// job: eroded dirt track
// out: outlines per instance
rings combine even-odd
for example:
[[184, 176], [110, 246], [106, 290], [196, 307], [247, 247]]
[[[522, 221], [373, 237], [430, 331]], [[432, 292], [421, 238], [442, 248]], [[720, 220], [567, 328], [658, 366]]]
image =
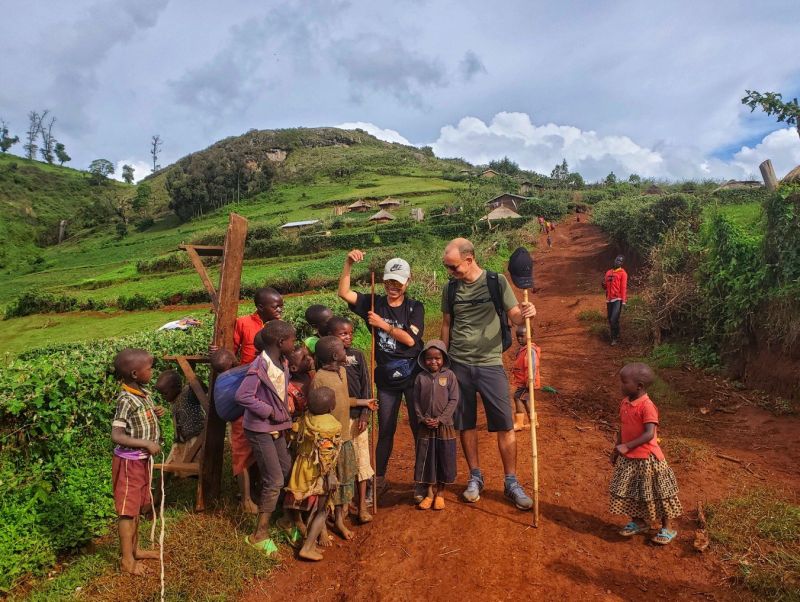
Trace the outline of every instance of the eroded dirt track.
[[[537, 318], [534, 338], [542, 349], [542, 382], [558, 389], [559, 395], [538, 394], [541, 515], [539, 529], [530, 528], [532, 514], [515, 510], [502, 497], [502, 472], [494, 436], [487, 434], [482, 416], [478, 423], [482, 467], [487, 485], [478, 504], [459, 502], [468, 471], [459, 450], [458, 481], [447, 494], [444, 512], [418, 511], [411, 503], [413, 444], [405, 419], [399, 428], [388, 476], [392, 485], [372, 525], [357, 527], [355, 543], [336, 542], [319, 564], [301, 563], [285, 551], [281, 568], [246, 594], [245, 600], [412, 600], [421, 599], [496, 600], [545, 599], [549, 600], [740, 599], [748, 596], [727, 586], [723, 567], [713, 554], [702, 556], [693, 550], [694, 509], [698, 500], [714, 500], [737, 491], [743, 483], [760, 484], [778, 480], [793, 493], [798, 493], [798, 454], [790, 434], [800, 432], [797, 421], [777, 420], [767, 413], [748, 406], [725, 416], [715, 413], [703, 419], [693, 406], [712, 396], [710, 378], [687, 373], [675, 375], [691, 407], [662, 411], [661, 437], [686, 436], [700, 439], [714, 451], [706, 462], [692, 465], [674, 464], [686, 515], [676, 523], [680, 533], [674, 544], [660, 549], [641, 537], [625, 540], [616, 533], [623, 519], [608, 514], [606, 492], [611, 470], [608, 460], [613, 434], [603, 419], [615, 425], [619, 397], [616, 374], [625, 360], [638, 352], [625, 344], [611, 348], [576, 317], [582, 310], [605, 310], [599, 282], [612, 254], [598, 228], [588, 223], [571, 223], [558, 226], [551, 251], [543, 243], [535, 253]], [[529, 492], [532, 485], [530, 431], [518, 433], [518, 476]], [[717, 451], [754, 463], [747, 469], [715, 457]], [[428, 331], [426, 339], [439, 335]]]

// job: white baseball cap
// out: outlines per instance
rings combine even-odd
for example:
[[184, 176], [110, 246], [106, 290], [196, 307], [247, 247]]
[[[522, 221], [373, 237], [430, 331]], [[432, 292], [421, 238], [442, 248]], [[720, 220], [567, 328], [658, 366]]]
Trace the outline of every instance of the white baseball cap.
[[403, 284], [404, 284], [410, 279], [411, 271], [409, 263], [401, 258], [393, 258], [388, 261], [385, 266], [383, 280], [395, 280]]

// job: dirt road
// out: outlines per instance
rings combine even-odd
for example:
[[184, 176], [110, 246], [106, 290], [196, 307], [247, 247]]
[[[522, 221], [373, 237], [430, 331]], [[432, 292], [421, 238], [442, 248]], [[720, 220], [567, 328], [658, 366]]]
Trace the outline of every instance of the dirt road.
[[[720, 417], [702, 419], [694, 406], [707, 402], [713, 395], [711, 378], [675, 371], [673, 376], [689, 406], [662, 410], [661, 437], [699, 437], [710, 449], [753, 462], [752, 473], [713, 455], [701, 465], [674, 464], [687, 516], [678, 521], [679, 539], [664, 548], [652, 546], [642, 536], [627, 540], [616, 534], [623, 519], [608, 514], [606, 492], [611, 469], [608, 459], [613, 434], [604, 419], [615, 425], [619, 397], [616, 373], [626, 359], [642, 353], [626, 344], [611, 348], [576, 317], [582, 310], [605, 310], [599, 278], [613, 256], [598, 228], [585, 222], [559, 225], [551, 251], [543, 243], [535, 253], [537, 315], [534, 340], [542, 347], [542, 381], [560, 391], [558, 395], [541, 394], [536, 398], [540, 419], [539, 439], [541, 514], [539, 529], [530, 528], [531, 513], [517, 511], [502, 498], [502, 471], [494, 437], [485, 432], [485, 419], [479, 418], [481, 463], [487, 485], [478, 504], [468, 504], [458, 500], [469, 470], [460, 456], [458, 481], [447, 494], [444, 512], [418, 511], [411, 503], [413, 445], [405, 422], [399, 428], [389, 475], [391, 490], [382, 500], [375, 522], [358, 528], [355, 543], [337, 542], [319, 564], [304, 564], [285, 552], [280, 570], [246, 594], [245, 599], [384, 600], [432, 599], [495, 600], [546, 599], [550, 600], [741, 599], [745, 594], [727, 587], [723, 567], [713, 554], [702, 556], [693, 550], [693, 511], [698, 500], [714, 500], [734, 492], [744, 484], [776, 479], [798, 492], [798, 451], [759, 445], [764, 436], [776, 441], [789, 432], [798, 433], [797, 421], [778, 421], [765, 412], [748, 406]], [[529, 492], [531, 488], [529, 430], [518, 434], [518, 476]]]

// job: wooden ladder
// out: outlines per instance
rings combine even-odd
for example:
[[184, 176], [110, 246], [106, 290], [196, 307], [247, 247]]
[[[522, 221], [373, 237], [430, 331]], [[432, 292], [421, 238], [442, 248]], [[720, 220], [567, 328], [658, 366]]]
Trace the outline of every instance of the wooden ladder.
[[[235, 213], [230, 213], [228, 227], [223, 246], [179, 245], [180, 249], [186, 251], [211, 299], [212, 310], [215, 316], [212, 344], [221, 349], [227, 349], [233, 352], [233, 335], [237, 316], [245, 242], [247, 231], [247, 219]], [[208, 363], [208, 356], [195, 356], [172, 355], [163, 357], [165, 360], [177, 362], [189, 385], [200, 401], [206, 413], [206, 428], [191, 448], [189, 457], [194, 458], [199, 454], [199, 462], [155, 464], [155, 468], [168, 472], [177, 472], [199, 475], [195, 508], [199, 511], [204, 510], [206, 502], [218, 500], [220, 494], [225, 432], [226, 423], [217, 415], [213, 401], [213, 391], [216, 375], [212, 369], [207, 394], [195, 372], [196, 363]], [[219, 288], [215, 288], [202, 261], [201, 257], [222, 257]]]

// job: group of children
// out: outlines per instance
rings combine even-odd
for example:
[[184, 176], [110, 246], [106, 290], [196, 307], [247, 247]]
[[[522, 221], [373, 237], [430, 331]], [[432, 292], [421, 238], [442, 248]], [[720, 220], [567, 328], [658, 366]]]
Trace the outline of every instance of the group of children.
[[[255, 530], [246, 538], [247, 544], [271, 554], [277, 550], [269, 532], [271, 514], [282, 504], [285, 516], [277, 524], [302, 536], [301, 558], [321, 561], [323, 548], [330, 545], [329, 527], [347, 541], [354, 537], [345, 520], [352, 513], [360, 524], [371, 522], [369, 483], [373, 476], [368, 429], [371, 411], [377, 410], [367, 359], [353, 344], [354, 324], [349, 318], [336, 316], [325, 306], [312, 306], [306, 315], [316, 334], [298, 343], [294, 326], [281, 319], [282, 298], [259, 330], [251, 329], [246, 345], [253, 346], [234, 399], [244, 410], [240, 426], [259, 470], [253, 489], [259, 489]], [[611, 511], [629, 514], [633, 520], [620, 532], [627, 537], [648, 530], [647, 521], [662, 519], [662, 527], [653, 541], [664, 545], [676, 537], [669, 522], [681, 512], [674, 475], [667, 465], [657, 441], [658, 412], [645, 391], [654, 374], [644, 364], [632, 364], [620, 371], [624, 399], [621, 405], [621, 427], [612, 457]], [[139, 516], [151, 509], [152, 458], [161, 452], [159, 421], [166, 409], [156, 405], [145, 387], [152, 378], [153, 356], [143, 349], [124, 349], [115, 357], [114, 368], [121, 385], [112, 426], [114, 499], [118, 516], [123, 570], [136, 574], [145, 571], [139, 560], [153, 557], [153, 552], [138, 550], [136, 534]], [[426, 489], [418, 509], [445, 509], [444, 489], [456, 479], [456, 433], [452, 419], [460, 399], [458, 381], [450, 368], [446, 345], [440, 340], [430, 340], [419, 355], [413, 405], [418, 423], [414, 480]], [[176, 437], [167, 462], [189, 463], [195, 461], [205, 420], [202, 404], [189, 386], [183, 387], [178, 373], [170, 369], [158, 376], [156, 388], [171, 405]], [[515, 331], [520, 348], [512, 368], [511, 383], [514, 388], [515, 430], [521, 430], [530, 416], [525, 325]], [[243, 342], [239, 340], [240, 358], [227, 350], [215, 350], [209, 355], [213, 368], [219, 375], [241, 363]], [[534, 344], [535, 387], [540, 388], [539, 365], [541, 350]]]

